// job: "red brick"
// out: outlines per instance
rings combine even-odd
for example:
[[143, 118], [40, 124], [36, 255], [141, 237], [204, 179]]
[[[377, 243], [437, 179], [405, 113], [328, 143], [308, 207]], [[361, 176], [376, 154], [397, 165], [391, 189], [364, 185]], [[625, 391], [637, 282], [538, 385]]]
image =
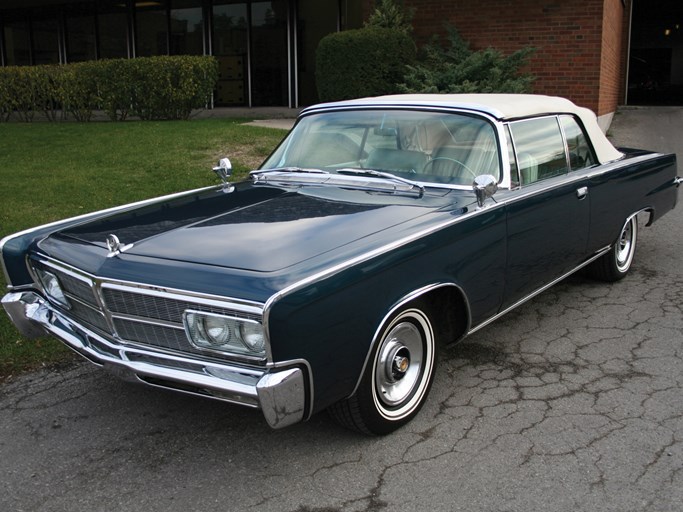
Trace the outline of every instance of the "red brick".
[[[428, 42], [435, 33], [445, 36], [445, 23], [453, 24], [474, 49], [493, 47], [505, 53], [511, 53], [528, 45], [536, 48], [536, 52], [530, 60], [527, 70], [538, 77], [533, 86], [534, 92], [542, 94], [559, 94], [593, 110], [599, 115], [614, 111], [619, 101], [623, 99], [625, 86], [626, 38], [628, 33], [628, 11], [619, 0], [491, 0], [484, 2], [480, 0], [406, 0], [405, 4], [415, 8], [414, 26], [416, 38], [420, 44]], [[369, 13], [374, 4], [374, 0], [364, 0], [364, 10]]]

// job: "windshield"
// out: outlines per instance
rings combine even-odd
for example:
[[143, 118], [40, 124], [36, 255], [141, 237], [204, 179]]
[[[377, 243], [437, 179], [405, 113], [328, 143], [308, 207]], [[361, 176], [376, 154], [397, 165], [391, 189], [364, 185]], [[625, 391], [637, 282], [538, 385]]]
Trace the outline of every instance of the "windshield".
[[477, 175], [490, 174], [500, 179], [500, 170], [497, 140], [493, 126], [484, 119], [468, 115], [421, 111], [387, 110], [350, 111], [319, 113], [302, 118], [295, 128], [260, 169], [294, 168], [313, 169], [344, 173], [351, 169], [382, 171], [404, 178], [425, 183], [464, 185], [470, 186]]

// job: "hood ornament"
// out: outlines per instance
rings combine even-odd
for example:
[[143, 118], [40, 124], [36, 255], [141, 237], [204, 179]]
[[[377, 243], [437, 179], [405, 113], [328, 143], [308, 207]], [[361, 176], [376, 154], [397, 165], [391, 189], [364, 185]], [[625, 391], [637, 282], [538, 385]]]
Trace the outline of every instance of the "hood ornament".
[[134, 244], [122, 245], [118, 238], [115, 234], [109, 234], [106, 239], [107, 249], [108, 247], [109, 252], [106, 257], [110, 258], [116, 256], [121, 253], [127, 250], [133, 246]]
[[217, 174], [222, 181], [223, 185], [222, 192], [226, 193], [230, 193], [234, 191], [235, 187], [228, 181], [232, 173], [232, 166], [230, 160], [227, 158], [221, 158], [218, 163], [217, 167], [213, 167], [213, 171]]

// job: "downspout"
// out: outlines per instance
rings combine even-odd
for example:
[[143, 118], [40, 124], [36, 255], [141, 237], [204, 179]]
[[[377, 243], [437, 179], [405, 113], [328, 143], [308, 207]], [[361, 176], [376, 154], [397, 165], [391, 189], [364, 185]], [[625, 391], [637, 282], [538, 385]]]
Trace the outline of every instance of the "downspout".
[[128, 12], [127, 21], [127, 25], [128, 35], [127, 39], [128, 49], [128, 58], [131, 59], [137, 57], [136, 44], [136, 18], [135, 13], [134, 6], [131, 0], [126, 0], [127, 14]]
[[[298, 108], [299, 104], [298, 75], [298, 11], [296, 2], [291, 2], [292, 9], [292, 13], [290, 18], [290, 22], [292, 27], [292, 37], [287, 39], [293, 41], [292, 48], [290, 55], [293, 56], [293, 65], [289, 67], [293, 74], [292, 80], [290, 82], [293, 86], [293, 95], [289, 94], [289, 108]], [[292, 105], [292, 95], [294, 100]]]
[[247, 91], [248, 95], [247, 105], [250, 109], [253, 105], [252, 104], [252, 6], [250, 2], [247, 6]]
[[629, 5], [628, 37], [627, 40], [626, 63], [625, 76], [624, 103], [626, 105], [628, 105], [628, 87], [629, 83], [630, 61], [631, 44], [632, 28], [633, 0], [631, 0], [628, 5]]

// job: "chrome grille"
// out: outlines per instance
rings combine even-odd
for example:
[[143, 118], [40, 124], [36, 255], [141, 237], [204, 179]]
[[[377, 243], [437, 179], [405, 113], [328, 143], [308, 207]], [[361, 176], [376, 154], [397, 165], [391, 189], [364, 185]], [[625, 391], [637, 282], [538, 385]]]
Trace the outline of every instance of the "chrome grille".
[[103, 287], [102, 294], [105, 305], [114, 314], [122, 314], [162, 320], [182, 324], [182, 315], [185, 310], [190, 309], [197, 311], [209, 312], [228, 315], [239, 318], [245, 318], [260, 321], [259, 315], [235, 311], [224, 308], [209, 306], [192, 302], [151, 295], [144, 294]]
[[118, 335], [123, 339], [184, 352], [197, 352], [191, 345], [188, 340], [184, 330], [158, 325], [153, 325], [125, 319], [115, 318], [114, 323]]
[[[65, 270], [61, 264], [33, 260], [31, 264], [56, 274], [72, 308], [64, 311], [67, 315], [102, 333], [122, 341], [152, 346], [185, 353], [206, 354], [201, 350], [196, 348], [188, 341], [183, 324], [183, 314], [185, 310], [209, 312], [239, 318], [261, 321], [261, 316], [257, 313], [241, 310], [246, 309], [256, 310], [259, 306], [229, 308], [213, 304], [221, 302], [214, 298], [201, 302], [202, 297], [191, 296], [193, 300], [185, 300], [181, 292], [173, 295], [139, 286], [132, 286], [104, 281], [72, 268]], [[237, 354], [226, 354], [212, 353], [212, 357], [241, 357]]]
[[92, 286], [92, 281], [85, 281], [74, 277], [66, 273], [56, 269], [50, 269], [56, 274], [62, 285], [64, 291], [80, 299], [87, 304], [98, 307]]
[[97, 310], [80, 303], [75, 300], [70, 301], [71, 306], [70, 311], [77, 319], [106, 332], [110, 331], [107, 321], [103, 314], [100, 310]]

